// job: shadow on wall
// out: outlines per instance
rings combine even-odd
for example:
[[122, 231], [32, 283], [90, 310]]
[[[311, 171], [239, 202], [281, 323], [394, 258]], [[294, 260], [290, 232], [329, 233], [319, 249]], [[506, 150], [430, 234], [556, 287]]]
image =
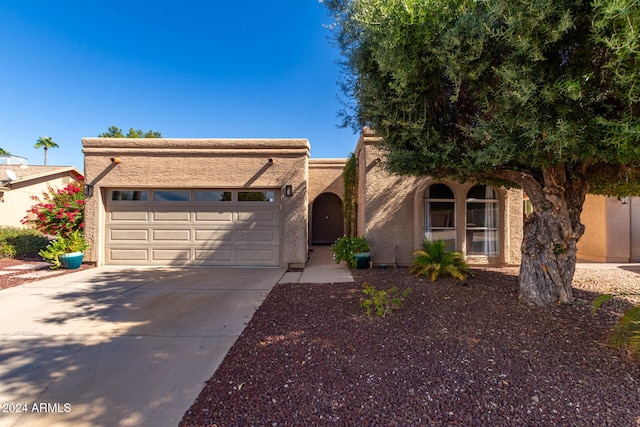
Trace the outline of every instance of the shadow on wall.
[[389, 177], [384, 180], [384, 184], [379, 186], [375, 195], [367, 200], [366, 211], [367, 225], [364, 234], [371, 244], [373, 261], [377, 264], [393, 264], [395, 258], [397, 263], [410, 264], [412, 259], [412, 253], [414, 249], [413, 204], [414, 193], [419, 180], [415, 178], [403, 177]]

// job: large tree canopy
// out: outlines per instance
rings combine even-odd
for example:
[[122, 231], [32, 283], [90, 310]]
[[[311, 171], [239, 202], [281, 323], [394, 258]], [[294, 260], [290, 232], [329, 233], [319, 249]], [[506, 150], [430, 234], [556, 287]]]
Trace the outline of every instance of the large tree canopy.
[[99, 135], [99, 137], [118, 138], [162, 138], [161, 132], [156, 132], [152, 130], [145, 132], [141, 130], [137, 130], [130, 128], [127, 134], [128, 135], [124, 135], [122, 129], [116, 126], [110, 126], [107, 131]]
[[640, 194], [640, 3], [632, 0], [324, 0], [335, 18], [336, 38], [344, 56], [347, 71], [342, 85], [353, 102], [345, 114], [345, 123], [372, 127], [384, 140], [388, 166], [393, 172], [509, 185], [523, 188], [531, 200], [535, 211], [526, 219], [520, 282], [520, 299], [540, 305], [570, 301], [577, 242], [585, 230], [579, 219], [586, 194], [626, 195]]

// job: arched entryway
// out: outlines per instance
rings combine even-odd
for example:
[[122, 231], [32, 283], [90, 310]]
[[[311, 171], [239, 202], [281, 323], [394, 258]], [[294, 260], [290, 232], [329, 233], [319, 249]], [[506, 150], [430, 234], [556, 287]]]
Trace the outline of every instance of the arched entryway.
[[344, 235], [344, 221], [342, 209], [342, 201], [338, 196], [332, 193], [323, 193], [318, 196], [313, 203], [312, 208], [312, 231], [311, 229], [312, 244], [316, 245], [331, 244], [338, 238]]

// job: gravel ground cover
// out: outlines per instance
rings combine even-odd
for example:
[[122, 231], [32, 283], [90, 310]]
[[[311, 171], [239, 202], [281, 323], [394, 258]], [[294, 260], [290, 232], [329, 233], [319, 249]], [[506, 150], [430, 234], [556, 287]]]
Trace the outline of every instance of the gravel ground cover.
[[[601, 292], [640, 290], [638, 272], [619, 270], [578, 270], [574, 281], [576, 302], [571, 305], [543, 308], [529, 307], [517, 302], [517, 269], [474, 269], [474, 277], [462, 283], [449, 279], [433, 282], [412, 278], [405, 269], [354, 270], [355, 284], [294, 284], [275, 287], [189, 410], [185, 414], [180, 426], [539, 426], [640, 426], [640, 364], [606, 345], [608, 332], [627, 303], [622, 300], [606, 306], [593, 317], [590, 301]], [[394, 286], [413, 289], [403, 306], [385, 318], [365, 317], [359, 302], [364, 281], [385, 289]]]
[[[44, 261], [40, 258], [26, 259], [10, 259], [0, 259], [0, 290], [11, 288], [24, 284], [72, 273], [79, 270], [67, 270], [63, 269], [52, 271], [50, 275], [39, 277], [32, 277], [26, 278], [21, 276], [29, 273], [33, 273], [39, 271], [50, 271], [48, 267], [38, 266]], [[95, 265], [87, 264], [83, 264], [79, 269], [83, 270], [96, 267]], [[13, 266], [21, 266], [26, 267], [23, 269], [7, 269]], [[25, 268], [32, 265], [39, 265], [33, 268]]]

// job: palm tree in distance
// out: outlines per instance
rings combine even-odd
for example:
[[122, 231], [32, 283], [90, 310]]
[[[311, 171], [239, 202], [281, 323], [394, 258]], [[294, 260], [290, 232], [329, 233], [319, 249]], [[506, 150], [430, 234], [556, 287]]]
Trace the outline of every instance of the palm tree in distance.
[[53, 141], [51, 137], [46, 136], [44, 137], [39, 137], [36, 144], [35, 143], [34, 148], [38, 149], [40, 148], [44, 148], [44, 166], [48, 165], [47, 164], [47, 152], [49, 148], [59, 148], [58, 144]]

